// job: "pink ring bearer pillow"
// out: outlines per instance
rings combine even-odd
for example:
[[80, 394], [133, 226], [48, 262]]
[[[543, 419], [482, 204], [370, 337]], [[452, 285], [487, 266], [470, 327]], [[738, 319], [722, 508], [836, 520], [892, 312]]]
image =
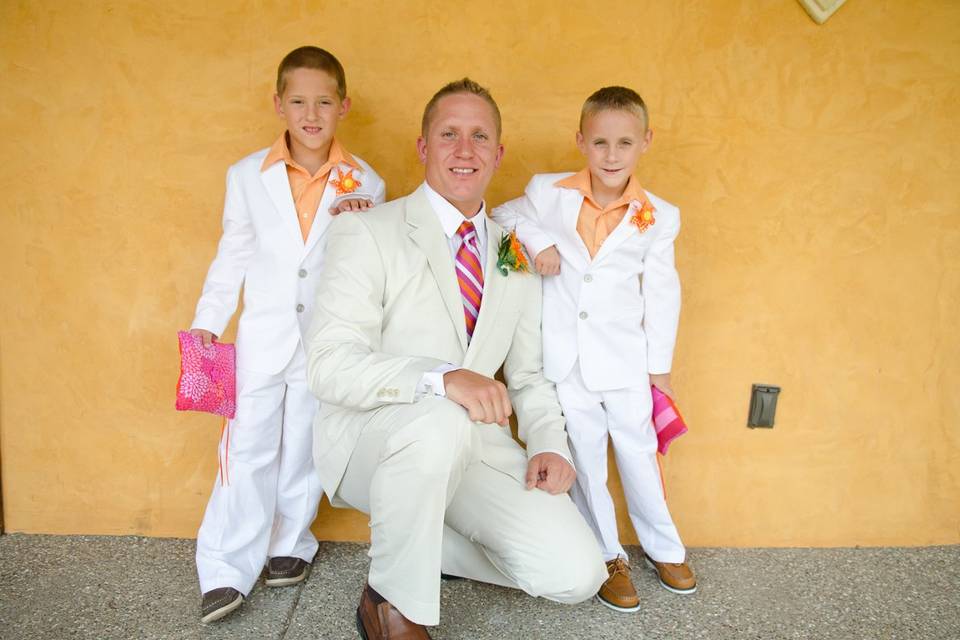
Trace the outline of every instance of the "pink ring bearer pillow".
[[235, 345], [217, 342], [205, 348], [201, 338], [186, 331], [179, 331], [180, 374], [177, 386], [176, 410], [185, 411], [189, 410], [211, 413], [231, 419], [235, 416], [236, 406], [236, 366]]
[[674, 402], [656, 386], [650, 385], [653, 397], [653, 409], [652, 414], [654, 426], [658, 442], [658, 450], [661, 455], [666, 455], [668, 447], [672, 441], [687, 432], [687, 427]]

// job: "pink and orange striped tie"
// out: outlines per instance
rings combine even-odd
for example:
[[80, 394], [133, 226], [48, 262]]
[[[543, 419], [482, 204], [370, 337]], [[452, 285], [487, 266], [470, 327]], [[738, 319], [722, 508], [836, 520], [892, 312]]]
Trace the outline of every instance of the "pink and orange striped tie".
[[478, 317], [482, 298], [483, 286], [483, 274], [481, 266], [476, 230], [472, 222], [464, 221], [457, 230], [457, 234], [462, 239], [462, 243], [456, 254], [456, 269], [464, 310], [468, 342], [472, 337]]

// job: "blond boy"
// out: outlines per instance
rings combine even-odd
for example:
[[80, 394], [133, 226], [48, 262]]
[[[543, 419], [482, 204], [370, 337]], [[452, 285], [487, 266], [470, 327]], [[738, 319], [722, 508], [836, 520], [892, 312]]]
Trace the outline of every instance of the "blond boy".
[[220, 619], [241, 605], [266, 564], [266, 586], [284, 586], [305, 580], [318, 545], [310, 529], [323, 490], [312, 462], [312, 421], [319, 404], [308, 388], [303, 337], [313, 315], [315, 286], [324, 261], [326, 231], [334, 215], [345, 210], [361, 210], [384, 200], [384, 183], [368, 164], [350, 153], [335, 139], [336, 128], [350, 109], [343, 67], [331, 53], [309, 45], [290, 52], [279, 65], [274, 107], [287, 128], [274, 144], [242, 159], [228, 170], [222, 238], [205, 282], [191, 330], [208, 344], [222, 334], [235, 310], [242, 285], [244, 303], [237, 334], [237, 416], [227, 425], [220, 443], [220, 470], [198, 534], [196, 559], [201, 590], [201, 618], [204, 623]]
[[613, 502], [607, 488], [607, 441], [612, 439], [630, 516], [645, 553], [645, 560], [657, 573], [662, 586], [677, 593], [693, 593], [697, 581], [685, 563], [686, 552], [667, 508], [656, 458], [657, 442], [651, 419], [651, 383], [671, 396], [670, 371], [680, 309], [680, 285], [674, 265], [674, 241], [680, 225], [678, 208], [641, 188], [633, 172], [652, 141], [645, 103], [632, 89], [608, 86], [592, 94], [584, 104], [576, 140], [588, 166], [577, 173], [535, 175], [528, 185], [524, 196], [493, 211], [494, 219], [507, 228], [515, 228], [544, 278], [543, 327], [545, 375], [556, 383], [578, 474], [570, 494], [593, 529], [603, 549], [609, 576], [597, 595], [602, 603], [618, 611], [637, 611], [640, 603], [631, 579], [627, 555], [619, 541]]

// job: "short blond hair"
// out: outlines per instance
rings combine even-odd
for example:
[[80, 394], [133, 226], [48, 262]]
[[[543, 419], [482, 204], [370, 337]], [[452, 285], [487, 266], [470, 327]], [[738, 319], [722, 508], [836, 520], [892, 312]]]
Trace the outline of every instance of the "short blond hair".
[[421, 135], [426, 137], [436, 106], [443, 97], [456, 94], [466, 93], [478, 96], [488, 103], [493, 112], [498, 141], [502, 133], [501, 116], [498, 106], [488, 89], [467, 77], [460, 80], [448, 83], [435, 93], [426, 106], [423, 113], [421, 127]]
[[344, 68], [336, 57], [329, 52], [321, 48], [313, 46], [302, 46], [288, 53], [278, 66], [276, 86], [277, 95], [282, 96], [286, 86], [287, 74], [295, 69], [304, 68], [324, 71], [334, 78], [337, 84], [337, 92], [341, 102], [346, 96], [346, 82]]
[[641, 96], [633, 90], [622, 86], [612, 86], [599, 89], [589, 96], [582, 106], [579, 124], [581, 131], [586, 118], [604, 110], [622, 110], [630, 112], [642, 121], [645, 131], [649, 126], [648, 112], [645, 103]]

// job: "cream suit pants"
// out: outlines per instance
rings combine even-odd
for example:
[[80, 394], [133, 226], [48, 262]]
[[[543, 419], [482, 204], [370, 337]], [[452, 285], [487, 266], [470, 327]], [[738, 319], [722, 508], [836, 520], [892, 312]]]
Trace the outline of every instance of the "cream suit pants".
[[620, 543], [613, 501], [607, 487], [607, 468], [608, 437], [611, 439], [631, 521], [644, 551], [657, 562], [679, 563], [685, 560], [686, 551], [667, 507], [657, 460], [657, 439], [651, 419], [652, 397], [649, 386], [597, 392], [588, 390], [582, 378], [578, 361], [567, 378], [557, 385], [558, 396], [567, 421], [567, 431], [578, 474], [571, 496], [599, 540], [606, 560], [628, 556]]
[[[337, 498], [370, 515], [371, 538], [369, 584], [413, 622], [426, 625], [439, 624], [440, 572], [524, 590], [528, 594], [566, 603], [579, 602], [593, 596], [608, 576], [595, 538], [567, 495], [551, 495], [539, 489], [527, 490], [523, 483], [528, 462], [524, 450], [498, 427], [471, 422], [463, 408], [448, 399], [430, 396], [412, 404], [392, 405], [374, 411], [362, 431], [337, 492]], [[497, 469], [485, 462], [485, 453], [496, 457]]]
[[196, 559], [201, 592], [222, 587], [232, 587], [248, 595], [269, 557], [290, 556], [311, 561], [319, 545], [309, 528], [316, 515], [322, 490], [312, 459], [312, 422], [319, 404], [308, 388], [306, 380], [306, 357], [299, 345], [290, 363], [279, 374], [269, 375], [241, 369], [237, 370], [237, 411], [220, 441], [221, 471], [217, 478], [198, 534]]

